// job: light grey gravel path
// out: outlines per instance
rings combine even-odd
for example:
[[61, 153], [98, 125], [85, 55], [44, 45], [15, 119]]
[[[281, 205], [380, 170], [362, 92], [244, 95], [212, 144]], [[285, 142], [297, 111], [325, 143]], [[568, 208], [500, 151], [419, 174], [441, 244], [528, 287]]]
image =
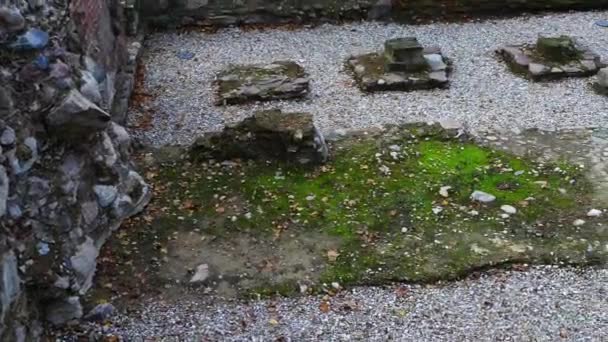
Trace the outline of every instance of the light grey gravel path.
[[[588, 87], [592, 79], [572, 79], [548, 83], [533, 83], [511, 74], [503, 63], [496, 59], [493, 51], [502, 44], [533, 42], [539, 34], [548, 35], [570, 34], [577, 37], [608, 60], [608, 30], [594, 25], [595, 20], [608, 17], [608, 12], [587, 12], [495, 20], [478, 23], [457, 23], [414, 26], [374, 23], [357, 23], [341, 26], [324, 25], [319, 27], [292, 31], [277, 30], [246, 32], [236, 29], [226, 29], [214, 34], [196, 32], [154, 34], [145, 42], [146, 88], [154, 97], [148, 104], [153, 114], [153, 128], [134, 133], [146, 142], [158, 145], [173, 143], [189, 144], [201, 132], [221, 129], [224, 123], [235, 121], [252, 114], [254, 109], [273, 107], [312, 112], [321, 130], [370, 128], [388, 123], [420, 121], [450, 118], [466, 124], [471, 130], [494, 128], [524, 128], [535, 127], [547, 129], [586, 126], [608, 126], [608, 98], [596, 94]], [[396, 92], [364, 95], [353, 85], [351, 77], [344, 71], [343, 62], [349, 55], [380, 50], [385, 39], [415, 34], [424, 45], [438, 45], [456, 63], [450, 90], [419, 91], [408, 93]], [[304, 66], [312, 79], [312, 92], [305, 101], [270, 102], [265, 104], [221, 107], [213, 106], [212, 82], [216, 73], [230, 63], [259, 63], [282, 59], [296, 60]], [[181, 60], [176, 56], [179, 50], [194, 52], [195, 60]], [[132, 113], [132, 123], [139, 121], [137, 113]]]
[[330, 311], [325, 314], [320, 308], [322, 297], [306, 297], [290, 299], [255, 301], [249, 304], [187, 299], [179, 303], [169, 304], [157, 301], [145, 305], [143, 313], [120, 318], [115, 326], [107, 331], [122, 336], [128, 341], [138, 341], [144, 338], [163, 338], [168, 341], [418, 341], [608, 341], [608, 270], [536, 267], [526, 272], [504, 272], [456, 282], [441, 286], [407, 286], [399, 290], [395, 288], [357, 288], [328, 299]]

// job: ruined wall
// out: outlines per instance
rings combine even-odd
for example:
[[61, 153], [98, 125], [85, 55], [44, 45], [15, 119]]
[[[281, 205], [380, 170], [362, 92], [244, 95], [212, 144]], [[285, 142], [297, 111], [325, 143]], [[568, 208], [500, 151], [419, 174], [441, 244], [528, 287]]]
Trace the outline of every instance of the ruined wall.
[[31, 341], [41, 334], [44, 320], [59, 324], [83, 315], [79, 299], [91, 286], [99, 249], [113, 229], [117, 228], [122, 220], [140, 210], [149, 201], [150, 191], [129, 160], [130, 140], [128, 132], [119, 124], [124, 120], [139, 44], [125, 35], [125, 11], [118, 1], [80, 0], [0, 0], [0, 341]]
[[390, 19], [407, 22], [427, 19], [461, 19], [473, 16], [496, 15], [503, 15], [522, 12], [532, 12], [546, 10], [563, 10], [608, 8], [608, 0], [140, 0], [141, 13], [148, 18], [152, 25], [161, 26], [169, 26], [195, 24], [219, 25], [298, 22], [333, 20], [376, 19]]

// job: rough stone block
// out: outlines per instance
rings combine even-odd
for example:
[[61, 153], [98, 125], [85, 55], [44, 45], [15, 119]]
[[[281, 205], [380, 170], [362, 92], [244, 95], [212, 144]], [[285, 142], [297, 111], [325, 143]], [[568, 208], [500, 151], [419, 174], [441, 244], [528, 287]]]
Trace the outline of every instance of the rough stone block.
[[543, 37], [539, 38], [536, 45], [508, 45], [500, 48], [496, 51], [504, 60], [511, 69], [516, 73], [524, 75], [535, 81], [539, 81], [569, 77], [585, 77], [593, 75], [604, 65], [601, 61], [599, 56], [588, 48], [577, 43], [576, 39], [566, 36], [558, 37]]
[[265, 101], [304, 97], [308, 93], [309, 85], [309, 79], [307, 78], [303, 67], [294, 62], [288, 61], [279, 61], [264, 65], [255, 65], [233, 66], [221, 72], [217, 77], [217, 105], [236, 104], [255, 101]]
[[308, 113], [283, 113], [279, 110], [270, 110], [268, 111], [261, 111], [235, 125], [226, 127], [223, 132], [208, 133], [196, 140], [191, 149], [191, 156], [196, 159], [229, 159], [238, 158], [247, 159], [280, 160], [302, 164], [316, 164], [325, 162], [328, 156], [328, 149], [323, 136], [313, 123], [313, 116]]
[[371, 53], [348, 58], [347, 65], [352, 70], [355, 79], [362, 90], [370, 92], [376, 91], [395, 90], [410, 91], [424, 89], [443, 88], [449, 86], [449, 77], [451, 70], [451, 62], [443, 56], [439, 48], [424, 49], [415, 38], [400, 38], [387, 41], [385, 53]]

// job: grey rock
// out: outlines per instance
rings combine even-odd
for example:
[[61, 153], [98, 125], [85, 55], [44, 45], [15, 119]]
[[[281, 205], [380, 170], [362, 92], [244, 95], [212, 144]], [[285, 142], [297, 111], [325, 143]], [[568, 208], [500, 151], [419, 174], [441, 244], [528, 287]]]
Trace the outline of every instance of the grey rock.
[[434, 71], [428, 74], [430, 79], [439, 83], [447, 83], [448, 81], [447, 73], [444, 71]]
[[580, 63], [583, 69], [587, 70], [585, 71], [593, 72], [599, 69], [598, 68], [598, 67], [594, 61], [586, 60], [581, 60]]
[[3, 254], [0, 262], [1, 270], [0, 291], [1, 307], [0, 318], [4, 319], [11, 305], [17, 298], [21, 290], [21, 280], [18, 273], [17, 263], [17, 259], [15, 255], [12, 251], [10, 251]]
[[0, 34], [4, 31], [9, 32], [19, 31], [25, 27], [25, 20], [18, 9], [14, 8], [4, 7], [0, 7]]
[[118, 190], [116, 186], [110, 185], [104, 185], [100, 184], [94, 186], [94, 191], [97, 197], [100, 206], [104, 208], [110, 206], [114, 202], [118, 195]]
[[202, 264], [198, 265], [195, 272], [191, 278], [189, 283], [196, 283], [205, 281], [209, 276], [209, 268], [208, 264]]
[[87, 71], [82, 73], [82, 79], [81, 77], [82, 84], [80, 88], [81, 94], [92, 102], [96, 104], [100, 104], [102, 100], [102, 96], [101, 94], [99, 85], [97, 81], [91, 73]]
[[528, 67], [528, 69], [532, 76], [541, 76], [547, 74], [550, 70], [550, 68], [542, 64], [536, 63], [530, 63]]
[[66, 323], [72, 320], [81, 318], [83, 314], [83, 310], [80, 301], [79, 297], [74, 296], [63, 299], [59, 299], [52, 302], [48, 304], [46, 311], [46, 320], [55, 325], [61, 325]]
[[441, 71], [446, 70], [447, 66], [444, 62], [442, 55], [438, 54], [425, 54], [424, 57], [425, 59], [432, 71]]
[[296, 161], [302, 164], [315, 163], [322, 163], [327, 160], [328, 148], [321, 132], [315, 127], [312, 115], [308, 113], [283, 113], [279, 110], [258, 111], [252, 117], [248, 118], [237, 124], [226, 128], [223, 132], [216, 132], [207, 134], [199, 138], [191, 148], [191, 155], [195, 158], [203, 158], [228, 159], [237, 158], [269, 160], [274, 159]]
[[88, 202], [84, 202], [81, 206], [82, 218], [83, 216], [84, 221], [87, 225], [91, 225], [99, 215], [99, 206], [97, 202], [93, 201], [86, 201]]
[[38, 147], [37, 140], [33, 137], [27, 137], [23, 142], [23, 146], [29, 150], [29, 158], [26, 160], [19, 160], [17, 156], [17, 150], [13, 148], [6, 153], [10, 165], [14, 174], [19, 175], [23, 174], [30, 170], [34, 165], [39, 158]]
[[89, 321], [102, 322], [108, 319], [116, 314], [116, 308], [112, 304], [108, 303], [103, 303], [105, 304], [100, 304], [94, 307], [84, 318]]
[[121, 218], [125, 218], [133, 214], [134, 214], [134, 206], [132, 198], [129, 195], [123, 194], [119, 195], [113, 203], [112, 206], [115, 217]]
[[83, 295], [91, 286], [96, 267], [96, 259], [99, 253], [99, 249], [95, 245], [93, 240], [87, 236], [85, 242], [78, 246], [75, 254], [70, 259], [70, 264], [76, 275], [77, 285], [76, 289]]
[[7, 209], [7, 202], [9, 194], [10, 181], [4, 167], [0, 165], [0, 217], [5, 216]]
[[0, 137], [0, 144], [6, 146], [10, 146], [14, 144], [16, 140], [16, 135], [14, 129], [13, 129], [9, 126], [7, 126], [3, 131], [1, 136]]
[[489, 203], [493, 202], [497, 199], [494, 195], [484, 192], [476, 190], [471, 194], [470, 198], [475, 201], [483, 203]]
[[14, 105], [12, 97], [10, 92], [7, 88], [0, 86], [0, 117], [7, 117], [12, 114]]
[[260, 64], [252, 65], [232, 66], [221, 72], [217, 76], [217, 104], [235, 104], [256, 101], [263, 101], [303, 97], [308, 93], [309, 85], [309, 80], [306, 76], [304, 69], [296, 63], [291, 61], [278, 61], [268, 64]]
[[76, 90], [72, 90], [63, 100], [60, 105], [51, 110], [46, 119], [48, 125], [53, 128], [59, 131], [61, 137], [81, 136], [83, 135], [88, 136], [91, 134], [105, 129], [112, 117]]

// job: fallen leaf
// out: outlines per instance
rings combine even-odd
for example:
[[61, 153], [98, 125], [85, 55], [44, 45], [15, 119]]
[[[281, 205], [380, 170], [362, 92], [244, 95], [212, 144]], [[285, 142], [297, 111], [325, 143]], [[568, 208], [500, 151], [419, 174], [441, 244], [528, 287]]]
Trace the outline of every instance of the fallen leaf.
[[333, 249], [331, 249], [327, 251], [327, 257], [330, 262], [334, 262], [336, 261], [338, 256], [340, 255], [337, 250]]
[[324, 313], [328, 313], [330, 310], [330, 306], [329, 302], [325, 301], [322, 301], [319, 306], [320, 311]]
[[397, 288], [396, 287], [395, 293], [398, 298], [402, 298], [407, 296], [409, 292], [409, 289], [405, 286], [402, 285]]

